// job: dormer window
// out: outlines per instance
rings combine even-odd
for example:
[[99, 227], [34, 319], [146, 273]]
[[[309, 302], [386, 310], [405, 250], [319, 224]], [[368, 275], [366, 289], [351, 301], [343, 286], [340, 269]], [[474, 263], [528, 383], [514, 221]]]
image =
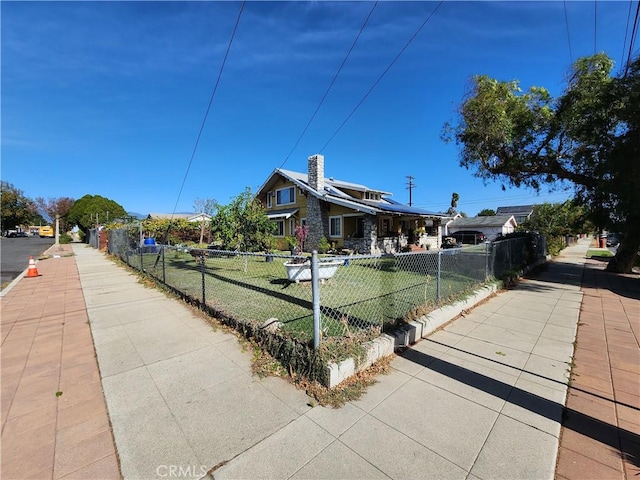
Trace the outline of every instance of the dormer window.
[[380, 201], [380, 194], [375, 192], [370, 192], [368, 191], [364, 193], [364, 198], [368, 200]]

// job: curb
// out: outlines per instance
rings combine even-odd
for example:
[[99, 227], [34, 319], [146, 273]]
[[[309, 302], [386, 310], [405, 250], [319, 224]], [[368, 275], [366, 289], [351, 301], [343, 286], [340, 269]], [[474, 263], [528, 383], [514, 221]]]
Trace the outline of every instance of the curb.
[[367, 368], [380, 359], [393, 354], [395, 351], [409, 346], [428, 336], [442, 326], [453, 320], [466, 310], [472, 308], [495, 293], [498, 289], [498, 285], [494, 283], [477, 290], [468, 298], [440, 308], [415, 320], [409, 322], [389, 334], [384, 334], [370, 342], [363, 345], [366, 350], [366, 359], [358, 365], [354, 358], [348, 358], [340, 362], [329, 364], [326, 368], [329, 389], [333, 388], [357, 373]]

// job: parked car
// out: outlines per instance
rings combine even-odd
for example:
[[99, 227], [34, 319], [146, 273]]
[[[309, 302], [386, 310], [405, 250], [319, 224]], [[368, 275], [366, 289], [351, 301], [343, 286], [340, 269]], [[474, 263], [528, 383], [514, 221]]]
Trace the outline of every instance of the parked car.
[[609, 247], [617, 246], [620, 242], [619, 238], [618, 238], [617, 234], [611, 233], [609, 233], [606, 238], [606, 246]]
[[467, 244], [477, 244], [481, 243], [485, 241], [485, 235], [479, 231], [463, 230], [457, 232], [449, 233], [447, 237], [453, 237], [458, 243]]
[[17, 232], [15, 236], [18, 237], [28, 237], [28, 234], [26, 232], [20, 231], [22, 232]]

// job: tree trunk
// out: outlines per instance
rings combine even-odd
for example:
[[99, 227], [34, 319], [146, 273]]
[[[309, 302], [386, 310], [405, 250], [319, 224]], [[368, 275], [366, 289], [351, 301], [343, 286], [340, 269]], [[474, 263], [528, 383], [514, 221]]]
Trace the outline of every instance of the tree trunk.
[[615, 255], [609, 262], [606, 269], [607, 271], [619, 273], [632, 273], [632, 269], [637, 258], [640, 247], [640, 215], [630, 215], [627, 220], [626, 225], [626, 230]]

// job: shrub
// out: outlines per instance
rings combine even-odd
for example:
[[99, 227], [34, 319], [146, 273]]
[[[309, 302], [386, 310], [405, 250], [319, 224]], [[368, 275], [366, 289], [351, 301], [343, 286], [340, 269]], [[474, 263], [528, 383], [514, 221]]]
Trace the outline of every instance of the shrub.
[[72, 239], [72, 237], [66, 232], [59, 235], [59, 243], [62, 244], [67, 244], [71, 243]]
[[330, 244], [325, 236], [323, 236], [320, 240], [318, 244], [318, 252], [323, 254], [327, 252], [331, 247], [331, 244]]

